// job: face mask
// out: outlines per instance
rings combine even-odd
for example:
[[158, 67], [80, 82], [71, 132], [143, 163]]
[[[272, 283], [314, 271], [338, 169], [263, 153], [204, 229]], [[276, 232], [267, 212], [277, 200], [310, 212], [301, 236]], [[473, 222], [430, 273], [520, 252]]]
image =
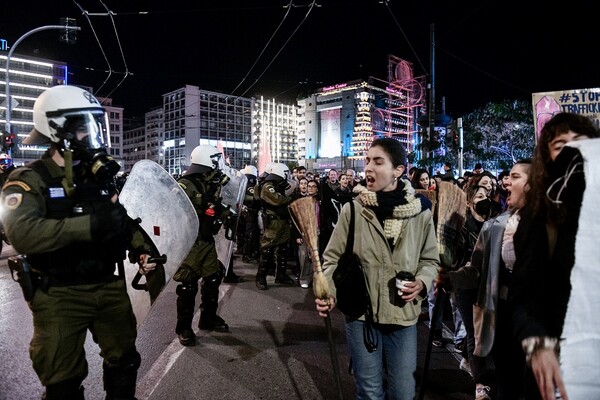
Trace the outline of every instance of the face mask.
[[490, 212], [492, 203], [491, 199], [487, 198], [483, 200], [478, 201], [480, 202], [475, 203], [474, 208], [475, 212], [481, 216], [488, 216]]

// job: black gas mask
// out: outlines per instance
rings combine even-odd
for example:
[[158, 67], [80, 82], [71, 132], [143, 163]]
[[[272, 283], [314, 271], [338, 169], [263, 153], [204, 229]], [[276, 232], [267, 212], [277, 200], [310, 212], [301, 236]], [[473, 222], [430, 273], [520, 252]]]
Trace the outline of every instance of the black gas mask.
[[109, 142], [109, 135], [104, 114], [81, 113], [67, 116], [62, 127], [53, 126], [57, 131], [63, 140], [62, 150], [71, 150], [73, 161], [79, 161], [89, 174], [99, 181], [103, 182], [111, 180], [117, 173], [120, 169], [120, 165], [107, 153], [107, 146]]

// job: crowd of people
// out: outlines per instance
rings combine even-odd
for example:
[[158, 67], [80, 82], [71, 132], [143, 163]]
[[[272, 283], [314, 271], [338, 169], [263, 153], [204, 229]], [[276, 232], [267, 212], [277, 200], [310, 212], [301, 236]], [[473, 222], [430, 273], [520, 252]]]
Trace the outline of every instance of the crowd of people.
[[[312, 198], [318, 223], [318, 257], [331, 290], [328, 298], [315, 298], [317, 314], [325, 318], [336, 306], [336, 287], [333, 277], [348, 240], [350, 220], [354, 225], [354, 252], [360, 262], [372, 309], [372, 317], [345, 318], [345, 333], [351, 358], [357, 399], [414, 399], [416, 391], [417, 323], [421, 318], [423, 304], [428, 303], [434, 345], [442, 346], [441, 323], [433, 320], [434, 306], [444, 307], [443, 297], [453, 314], [453, 342], [463, 355], [460, 366], [472, 376], [475, 400], [564, 399], [600, 399], [600, 385], [594, 377], [600, 360], [599, 327], [593, 315], [600, 303], [588, 296], [595, 278], [595, 230], [589, 226], [596, 208], [589, 197], [595, 166], [593, 154], [600, 132], [591, 120], [578, 114], [558, 113], [543, 126], [531, 159], [519, 160], [496, 176], [479, 164], [459, 178], [447, 162], [435, 176], [428, 169], [407, 168], [406, 148], [391, 137], [374, 139], [367, 153], [364, 172], [331, 169], [324, 176], [280, 163], [269, 163], [262, 172], [250, 165], [241, 170], [248, 182], [237, 227], [237, 250], [243, 262], [257, 264], [255, 283], [257, 290], [268, 290], [267, 276], [274, 276], [274, 285], [312, 287], [314, 254], [289, 212], [289, 204], [303, 197]], [[35, 370], [46, 389], [45, 399], [83, 399], [87, 368], [83, 344], [88, 329], [101, 349], [107, 398], [133, 399], [140, 356], [136, 349], [136, 320], [120, 274], [115, 272], [127, 254], [143, 276], [155, 270], [152, 245], [119, 202], [119, 168], [105, 150], [104, 110], [91, 94], [77, 87], [63, 86], [46, 90], [34, 104], [34, 127], [24, 144], [43, 144], [50, 147], [40, 160], [9, 172], [10, 162], [2, 161], [4, 222], [10, 242], [29, 264], [32, 282], [27, 300], [33, 315], [34, 329], [30, 352]], [[229, 181], [221, 170], [221, 153], [213, 146], [197, 146], [192, 153], [188, 170], [177, 180], [194, 207], [201, 225], [195, 242], [173, 277], [177, 285], [177, 322], [175, 331], [182, 346], [192, 346], [197, 342], [192, 323], [199, 283], [201, 296], [199, 329], [226, 333], [230, 327], [217, 313], [220, 283], [236, 284], [244, 280], [218, 260], [214, 237], [232, 214], [228, 206], [221, 203], [221, 189]], [[466, 215], [448, 248], [449, 258], [440, 258], [439, 217], [447, 206], [439, 200], [448, 183], [464, 195], [464, 204], [456, 204]], [[408, 273], [415, 278], [398, 284], [398, 273]]]

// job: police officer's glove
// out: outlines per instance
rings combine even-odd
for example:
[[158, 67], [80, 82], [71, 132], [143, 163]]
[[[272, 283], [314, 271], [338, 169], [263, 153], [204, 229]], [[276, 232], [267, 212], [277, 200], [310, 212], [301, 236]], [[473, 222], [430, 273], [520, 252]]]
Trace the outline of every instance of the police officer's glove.
[[298, 186], [297, 181], [293, 180], [292, 181], [288, 183], [287, 187], [286, 187], [284, 192], [287, 197], [291, 196], [293, 194], [297, 187]]
[[91, 232], [94, 240], [107, 241], [119, 235], [123, 234], [128, 216], [126, 210], [119, 202], [101, 205], [91, 216]]
[[146, 275], [147, 273], [152, 271], [156, 269], [157, 264], [153, 262], [148, 264], [148, 260], [151, 256], [147, 254], [141, 254], [139, 258], [139, 268], [138, 272], [142, 275]]

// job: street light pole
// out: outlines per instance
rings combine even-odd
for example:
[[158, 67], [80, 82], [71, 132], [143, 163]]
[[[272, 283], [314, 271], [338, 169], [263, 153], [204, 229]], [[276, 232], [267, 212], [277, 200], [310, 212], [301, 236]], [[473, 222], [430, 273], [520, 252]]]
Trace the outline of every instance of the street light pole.
[[6, 120], [5, 129], [7, 133], [11, 133], [10, 118], [11, 120], [12, 103], [10, 95], [10, 78], [9, 74], [11, 57], [18, 44], [27, 37], [32, 34], [40, 31], [52, 29], [79, 30], [81, 30], [81, 28], [77, 26], [57, 25], [49, 25], [45, 26], [39, 27], [28, 32], [23, 35], [12, 45], [10, 50], [7, 56], [6, 63], [6, 73], [5, 77], [6, 89], [5, 93], [6, 93], [5, 99], [6, 103]]

